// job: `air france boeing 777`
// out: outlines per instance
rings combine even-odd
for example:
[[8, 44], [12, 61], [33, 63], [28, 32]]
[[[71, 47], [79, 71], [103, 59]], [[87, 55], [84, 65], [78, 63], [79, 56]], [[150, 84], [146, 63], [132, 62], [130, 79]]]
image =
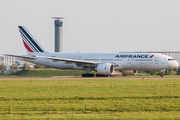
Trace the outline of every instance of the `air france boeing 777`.
[[6, 54], [6, 56], [19, 57], [21, 60], [37, 64], [54, 68], [63, 69], [70, 69], [85, 70], [87, 74], [83, 74], [82, 77], [94, 77], [94, 74], [90, 74], [90, 70], [91, 72], [93, 70], [97, 72], [96, 77], [105, 77], [114, 73], [114, 71], [118, 71], [122, 72], [123, 75], [134, 75], [136, 74], [138, 70], [161, 70], [162, 74], [161, 75], [162, 78], [164, 75], [164, 71], [171, 68], [178, 67], [178, 63], [173, 58], [166, 55], [164, 55], [156, 53], [50, 53], [46, 52], [36, 40], [29, 32], [24, 26], [19, 26], [19, 31], [22, 38], [22, 40], [28, 54], [26, 55], [14, 55]]

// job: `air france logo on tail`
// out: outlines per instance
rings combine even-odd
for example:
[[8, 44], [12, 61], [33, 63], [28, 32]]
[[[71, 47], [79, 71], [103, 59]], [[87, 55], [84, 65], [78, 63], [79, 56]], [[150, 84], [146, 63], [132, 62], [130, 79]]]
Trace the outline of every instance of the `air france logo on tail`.
[[[116, 55], [115, 58], [148, 58], [148, 57], [148, 55]], [[151, 55], [149, 58], [151, 58], [155, 55]]]
[[27, 51], [31, 53], [34, 52], [44, 52], [44, 50], [40, 45], [35, 39], [28, 31], [25, 27], [21, 26], [18, 26], [19, 28], [20, 33], [23, 41], [23, 43]]

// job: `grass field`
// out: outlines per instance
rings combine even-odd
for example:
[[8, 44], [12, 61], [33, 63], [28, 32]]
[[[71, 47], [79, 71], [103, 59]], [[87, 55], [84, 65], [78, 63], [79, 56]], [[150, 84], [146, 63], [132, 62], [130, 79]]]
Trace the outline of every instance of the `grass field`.
[[35, 80], [0, 80], [0, 119], [125, 119], [123, 120], [130, 119], [168, 119], [180, 119], [180, 80], [176, 79], [161, 79], [157, 80], [153, 79], [149, 80], [145, 79], [138, 80], [134, 80], [110, 79], [69, 79], [51, 80], [53, 79], [45, 80]]

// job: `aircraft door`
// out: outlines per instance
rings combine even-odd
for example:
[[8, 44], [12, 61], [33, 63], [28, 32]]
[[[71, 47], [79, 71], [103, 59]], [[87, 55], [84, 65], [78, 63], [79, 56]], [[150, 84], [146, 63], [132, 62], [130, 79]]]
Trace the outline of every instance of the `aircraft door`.
[[155, 66], [159, 66], [159, 58], [157, 56], [154, 61]]
[[134, 59], [127, 59], [127, 65], [129, 69], [135, 68], [134, 67]]
[[128, 59], [127, 64], [130, 65], [131, 63], [131, 59]]

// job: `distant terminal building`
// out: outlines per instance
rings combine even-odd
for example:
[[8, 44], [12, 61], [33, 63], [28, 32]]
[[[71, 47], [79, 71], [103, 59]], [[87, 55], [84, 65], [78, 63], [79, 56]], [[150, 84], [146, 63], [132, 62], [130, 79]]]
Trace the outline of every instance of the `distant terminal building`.
[[63, 44], [62, 33], [62, 29], [63, 21], [60, 19], [64, 19], [64, 17], [53, 17], [51, 18], [55, 19], [54, 24], [54, 29], [55, 27], [54, 32], [55, 46], [55, 52], [63, 52]]
[[[159, 53], [165, 55], [169, 55], [167, 56], [173, 57], [180, 65], [180, 51], [137, 51], [133, 52], [122, 52], [125, 53]], [[120, 53], [122, 53], [121, 51]]]
[[8, 71], [11, 65], [12, 67], [12, 63], [13, 65], [14, 63], [19, 67], [24, 67], [22, 66], [26, 63], [28, 63], [29, 67], [33, 68], [35, 64], [23, 61], [18, 59], [19, 58], [8, 56], [0, 56], [0, 64], [4, 63]]
[[171, 51], [173, 52], [167, 51], [169, 52], [160, 52], [164, 55], [167, 55], [174, 58], [180, 65], [180, 51]]

